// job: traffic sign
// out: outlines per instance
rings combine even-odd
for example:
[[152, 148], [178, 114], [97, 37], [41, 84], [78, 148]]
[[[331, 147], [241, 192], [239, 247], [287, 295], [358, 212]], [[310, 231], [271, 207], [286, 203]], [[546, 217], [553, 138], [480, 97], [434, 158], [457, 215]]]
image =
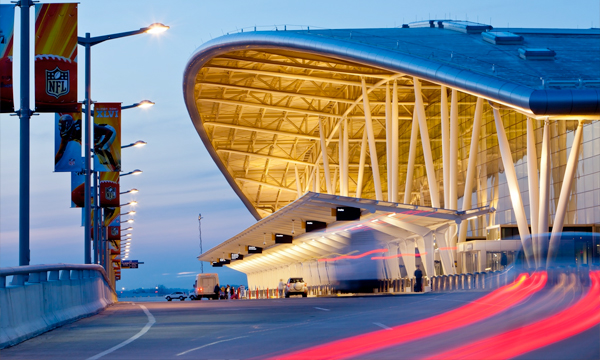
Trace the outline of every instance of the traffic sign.
[[121, 262], [121, 266], [122, 270], [124, 268], [137, 269], [139, 264], [144, 264], [142, 263], [141, 263], [136, 260], [122, 260]]

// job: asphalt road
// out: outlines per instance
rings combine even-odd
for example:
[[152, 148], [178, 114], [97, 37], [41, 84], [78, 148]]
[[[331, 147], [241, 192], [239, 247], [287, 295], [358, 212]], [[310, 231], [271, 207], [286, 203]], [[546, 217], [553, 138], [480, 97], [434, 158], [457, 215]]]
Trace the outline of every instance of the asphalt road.
[[[404, 295], [337, 298], [300, 298], [261, 300], [142, 302], [121, 302], [108, 308], [100, 314], [72, 323], [0, 352], [0, 359], [205, 359], [241, 359], [278, 357], [314, 346], [357, 335], [373, 333], [384, 334], [394, 327], [434, 316], [471, 304], [477, 304], [485, 292], [457, 292], [442, 294], [408, 294]], [[570, 306], [582, 295], [576, 291], [563, 289], [537, 293], [498, 315], [471, 325], [395, 346], [379, 348], [356, 357], [366, 359], [411, 359], [432, 356], [465, 343], [526, 325]], [[596, 327], [562, 341], [522, 355], [521, 359], [600, 359], [600, 328]], [[502, 303], [485, 305], [490, 309]]]

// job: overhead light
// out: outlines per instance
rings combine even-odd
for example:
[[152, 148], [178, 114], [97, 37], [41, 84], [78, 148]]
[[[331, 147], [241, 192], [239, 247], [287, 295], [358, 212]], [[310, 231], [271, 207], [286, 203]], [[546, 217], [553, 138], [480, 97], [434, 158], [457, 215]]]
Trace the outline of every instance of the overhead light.
[[154, 23], [150, 25], [146, 31], [146, 33], [155, 34], [161, 33], [164, 32], [170, 28], [170, 27], [165, 25], [161, 23]]
[[156, 104], [155, 103], [151, 101], [147, 100], [143, 100], [139, 103], [138, 103], [137, 107], [142, 108], [147, 108], [152, 106]]
[[477, 218], [479, 216], [474, 216], [467, 218], [467, 220], [472, 220]]

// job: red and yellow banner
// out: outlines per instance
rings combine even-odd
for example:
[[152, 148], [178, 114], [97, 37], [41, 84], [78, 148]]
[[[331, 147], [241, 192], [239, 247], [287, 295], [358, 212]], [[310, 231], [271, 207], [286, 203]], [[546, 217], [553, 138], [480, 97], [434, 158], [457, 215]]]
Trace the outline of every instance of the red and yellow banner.
[[121, 236], [120, 229], [120, 207], [116, 207], [112, 208], [104, 208], [104, 226], [107, 227], [107, 236], [108, 240], [120, 240]]
[[[85, 170], [81, 169], [80, 170], [71, 172], [71, 208], [83, 208], [85, 205], [84, 201], [85, 197]], [[82, 164], [84, 159], [81, 159]]]
[[121, 103], [96, 103], [94, 107], [94, 141], [95, 167], [96, 171], [105, 172], [117, 172], [121, 170]]
[[14, 112], [13, 81], [12, 66], [13, 56], [12, 58], [13, 50], [14, 14], [15, 4], [4, 4], [0, 6], [0, 113]]
[[100, 172], [100, 182], [99, 186], [100, 194], [100, 199], [99, 203], [101, 207], [119, 207], [120, 203], [120, 199], [119, 172]]
[[77, 112], [77, 4], [73, 3], [35, 4], [35, 112]]
[[81, 105], [79, 104], [79, 111], [72, 113], [56, 113], [55, 130], [55, 172], [70, 172], [79, 171], [83, 168], [82, 149], [82, 134]]

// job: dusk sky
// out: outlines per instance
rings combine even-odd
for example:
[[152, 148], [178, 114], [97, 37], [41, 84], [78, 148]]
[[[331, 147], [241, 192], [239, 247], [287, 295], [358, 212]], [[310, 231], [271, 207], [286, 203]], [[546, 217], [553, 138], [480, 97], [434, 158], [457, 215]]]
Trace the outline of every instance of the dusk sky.
[[[141, 139], [148, 143], [147, 147], [123, 149], [122, 169], [126, 172], [136, 169], [144, 170], [142, 175], [121, 178], [121, 192], [135, 187], [141, 191], [136, 195], [122, 195], [121, 203], [137, 200], [130, 259], [145, 262], [136, 270], [124, 269], [116, 288], [153, 287], [159, 285], [190, 288], [201, 265], [196, 259], [199, 253], [198, 214], [202, 213], [202, 234], [205, 251], [252, 225], [255, 220], [237, 197], [204, 148], [185, 108], [182, 93], [182, 78], [184, 67], [193, 51], [204, 42], [240, 28], [274, 29], [274, 25], [306, 25], [316, 28], [370, 28], [393, 27], [416, 20], [440, 18], [455, 18], [491, 24], [496, 27], [599, 28], [600, 1], [596, 0], [550, 0], [364, 1], [227, 1], [217, 2], [184, 0], [156, 1], [80, 0], [78, 31], [81, 37], [87, 32], [94, 36], [139, 29], [157, 21], [172, 27], [160, 35], [144, 34], [106, 42], [92, 47], [92, 97], [93, 101], [118, 102], [128, 105], [147, 99], [157, 103], [153, 108], [125, 110], [122, 116], [122, 144], [128, 144]], [[41, 114], [31, 119], [31, 264], [83, 263], [83, 228], [81, 224], [81, 209], [70, 209], [70, 173], [53, 173], [54, 139], [54, 114]], [[19, 121], [17, 117], [1, 114], [0, 119], [0, 267], [18, 266]], [[205, 272], [218, 272], [222, 284], [246, 284], [246, 275], [226, 268], [213, 269], [205, 263]], [[79, 100], [84, 100], [83, 48], [79, 47]], [[15, 82], [16, 95], [19, 87]]]

